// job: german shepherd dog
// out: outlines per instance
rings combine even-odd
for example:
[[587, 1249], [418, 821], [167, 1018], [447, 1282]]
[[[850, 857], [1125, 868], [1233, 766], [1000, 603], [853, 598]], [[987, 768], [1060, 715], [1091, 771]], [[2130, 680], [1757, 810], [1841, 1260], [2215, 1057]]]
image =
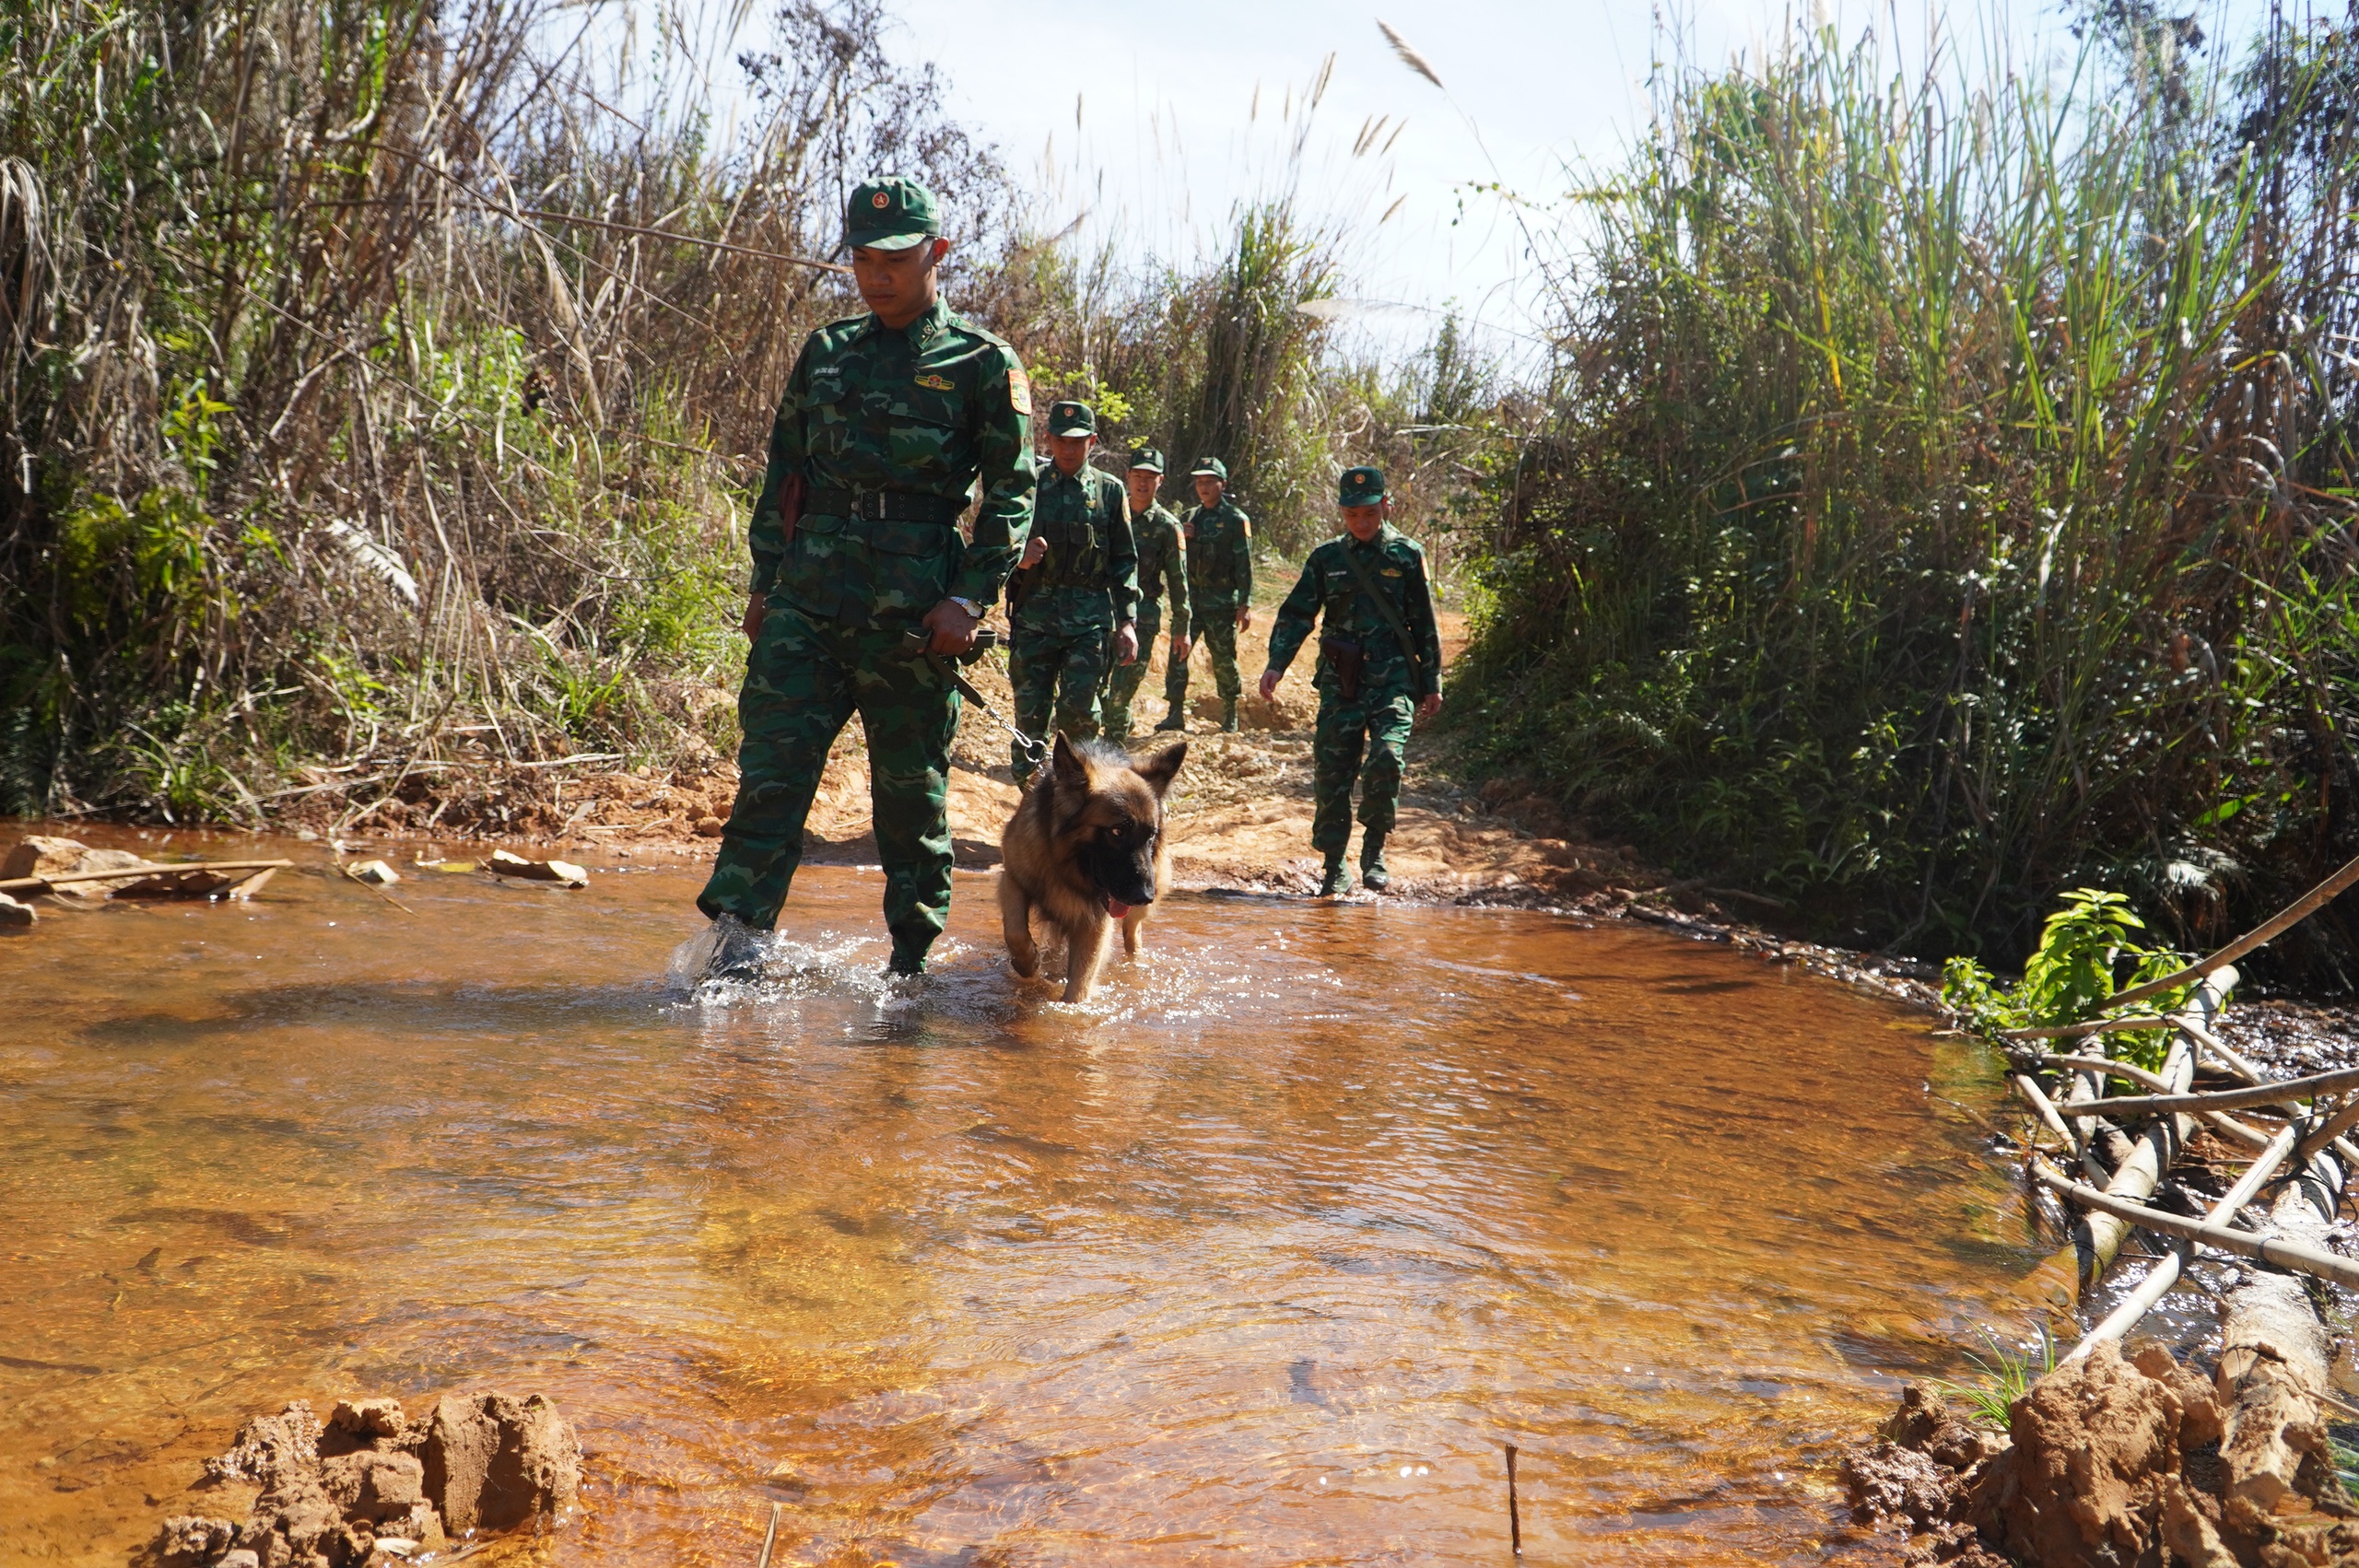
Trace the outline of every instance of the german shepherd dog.
[[1187, 753], [1185, 740], [1170, 744], [1134, 767], [1121, 749], [1103, 743], [1075, 744], [1061, 732], [1054, 741], [1051, 761], [1027, 792], [1003, 833], [998, 893], [1012, 967], [1025, 978], [1038, 974], [1041, 957], [1030, 929], [1035, 916], [1065, 940], [1067, 961], [1064, 1002], [1086, 1001], [1095, 987], [1111, 924], [1121, 922], [1127, 954], [1138, 954], [1140, 927], [1168, 883], [1170, 868], [1163, 800]]

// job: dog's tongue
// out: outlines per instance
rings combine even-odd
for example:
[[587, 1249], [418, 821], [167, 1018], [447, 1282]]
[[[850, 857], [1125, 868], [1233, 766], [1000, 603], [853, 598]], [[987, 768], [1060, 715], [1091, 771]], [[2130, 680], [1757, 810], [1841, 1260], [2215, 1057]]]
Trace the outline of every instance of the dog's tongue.
[[1104, 901], [1109, 915], [1117, 919], [1125, 919], [1130, 911], [1131, 907], [1115, 899], [1109, 894]]

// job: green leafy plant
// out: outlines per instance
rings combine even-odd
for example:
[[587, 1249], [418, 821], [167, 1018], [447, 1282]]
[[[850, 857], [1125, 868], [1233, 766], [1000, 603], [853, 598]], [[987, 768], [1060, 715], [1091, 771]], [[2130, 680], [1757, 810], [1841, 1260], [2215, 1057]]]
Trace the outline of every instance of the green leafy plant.
[[[1953, 957], [1944, 967], [1942, 1002], [1983, 1034], [2078, 1023], [2099, 1016], [2117, 991], [2170, 973], [2183, 964], [2182, 956], [2170, 949], [2144, 946], [2135, 935], [2147, 928], [2123, 895], [2082, 887], [2065, 894], [2062, 906], [2047, 919], [2038, 946], [2026, 962], [2021, 981], [2003, 989], [1990, 972], [1972, 957]], [[2166, 1039], [2161, 1031], [2140, 1031], [2112, 1036], [2123, 1058], [2150, 1070], [2160, 1067]], [[2149, 999], [2154, 1011], [2165, 1011], [2184, 1001], [2186, 987]], [[2126, 983], [2116, 978], [2125, 962], [2133, 966]]]
[[2054, 1340], [2044, 1324], [2040, 1327], [2037, 1357], [2011, 1350], [1994, 1332], [1986, 1329], [1983, 1336], [1991, 1354], [1987, 1358], [1969, 1352], [1966, 1358], [1978, 1369], [1980, 1375], [1972, 1382], [1935, 1381], [1933, 1387], [1947, 1398], [1963, 1406], [1971, 1421], [2004, 1431], [2009, 1426], [2011, 1407], [2040, 1378], [2055, 1369], [2056, 1360]]

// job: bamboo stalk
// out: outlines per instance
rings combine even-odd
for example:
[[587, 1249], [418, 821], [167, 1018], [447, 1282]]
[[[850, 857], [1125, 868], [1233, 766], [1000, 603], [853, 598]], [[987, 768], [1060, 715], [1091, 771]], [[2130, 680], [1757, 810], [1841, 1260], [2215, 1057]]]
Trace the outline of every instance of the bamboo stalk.
[[2052, 1101], [2028, 1074], [2014, 1074], [2013, 1081], [2018, 1091], [2049, 1128], [2061, 1135], [2075, 1153], [2093, 1180], [2105, 1180], [2106, 1176], [2088, 1146], [2086, 1138], [2076, 1123], [2068, 1122], [2060, 1116]]
[[766, 1532], [760, 1553], [757, 1568], [769, 1568], [780, 1519], [781, 1505], [774, 1501], [771, 1505]]
[[135, 881], [158, 874], [183, 873], [208, 871], [252, 871], [288, 869], [295, 863], [291, 860], [197, 861], [165, 864], [144, 863], [108, 870], [0, 880], [0, 892], [38, 891], [50, 887], [98, 882]]
[[[2359, 1066], [2295, 1079], [2268, 1082], [2244, 1088], [2195, 1093], [2114, 1097], [2100, 1101], [2070, 1103], [2060, 1107], [2064, 1116], [2091, 1117], [2132, 1113], [2191, 1112], [2205, 1109], [2222, 1110], [2283, 1104], [2292, 1096], [2359, 1089]], [[2307, 1107], [2296, 1107], [2301, 1114], [2307, 1114]]]
[[[2120, 1339], [2150, 1312], [2178, 1281], [2192, 1244], [2183, 1242], [2179, 1248], [2163, 1257], [2131, 1292], [2062, 1359], [2067, 1363], [2086, 1354], [2099, 1343]], [[2236, 1183], [2207, 1211], [2205, 1223], [2221, 1224], [2232, 1220], [2284, 1163], [2293, 1149], [2297, 1129], [2288, 1126], [2250, 1164]]]
[[2197, 1242], [2278, 1267], [2359, 1288], [2359, 1261], [2272, 1236], [2266, 1236], [2189, 1219], [2110, 1196], [2070, 1178], [2036, 1155], [2032, 1163], [2035, 1175], [2048, 1187], [2077, 1203], [2158, 1233]]
[[[2170, 1085], [2158, 1075], [2129, 1064], [2108, 1059], [2042, 1054], [2036, 1058], [2036, 1065], [2092, 1069], [2112, 1074], [2166, 1094]], [[2198, 1111], [2198, 1117], [2230, 1140], [2254, 1150], [2263, 1149], [2270, 1141], [2270, 1135], [2217, 1111]]]
[[2055, 1039], [2076, 1039], [2113, 1033], [2164, 1029], [2172, 1027], [2171, 1018], [2156, 1015], [2107, 1019], [2080, 1024], [2000, 1031], [2000, 1037], [2006, 1040], [2027, 1041]]
[[2107, 1000], [2106, 1007], [2118, 1007], [2174, 989], [2208, 975], [2274, 939], [2359, 881], [2359, 858], [2354, 858], [2305, 895], [2259, 926], [2193, 965], [2167, 976], [2135, 986]]

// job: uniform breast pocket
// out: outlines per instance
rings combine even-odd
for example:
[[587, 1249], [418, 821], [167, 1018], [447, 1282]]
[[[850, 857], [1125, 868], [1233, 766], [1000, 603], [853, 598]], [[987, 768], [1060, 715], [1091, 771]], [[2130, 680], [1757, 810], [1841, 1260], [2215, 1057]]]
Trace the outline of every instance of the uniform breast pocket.
[[890, 458], [894, 467], [907, 477], [904, 482], [917, 485], [965, 476], [965, 438], [960, 406], [952, 395], [915, 387], [897, 401], [893, 415]]
[[839, 459], [851, 449], [854, 438], [856, 405], [840, 379], [814, 380], [803, 397], [806, 448], [812, 455]]

